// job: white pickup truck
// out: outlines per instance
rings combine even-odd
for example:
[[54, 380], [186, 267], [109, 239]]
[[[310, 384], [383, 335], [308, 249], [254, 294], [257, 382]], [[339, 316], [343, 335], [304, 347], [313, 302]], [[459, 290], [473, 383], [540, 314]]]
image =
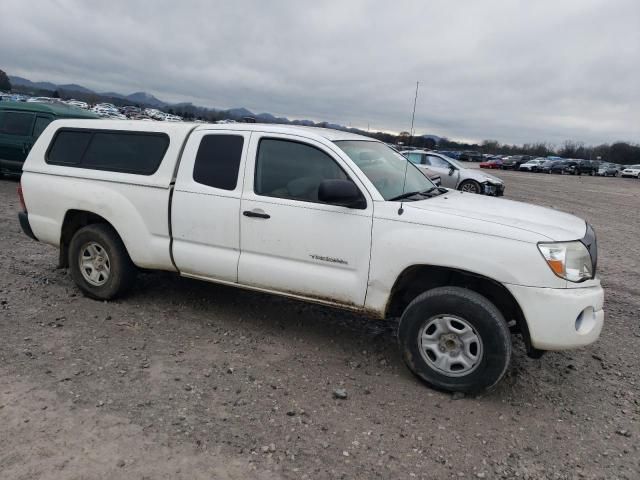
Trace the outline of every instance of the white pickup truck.
[[596, 276], [597, 248], [593, 229], [583, 220], [555, 210], [437, 187], [406, 159], [379, 141], [339, 131], [258, 124], [204, 125], [175, 123], [95, 120], [62, 120], [51, 123], [34, 145], [24, 165], [19, 191], [23, 210], [18, 216], [26, 235], [59, 248], [60, 267], [68, 267], [75, 282], [86, 295], [105, 301], [123, 293], [134, 283], [137, 268], [177, 272], [183, 276], [247, 288], [350, 309], [377, 318], [400, 318], [398, 337], [402, 355], [410, 370], [433, 387], [452, 391], [477, 392], [494, 386], [504, 375], [511, 358], [511, 332], [520, 332], [530, 355], [588, 345], [598, 339], [603, 323], [603, 291]]

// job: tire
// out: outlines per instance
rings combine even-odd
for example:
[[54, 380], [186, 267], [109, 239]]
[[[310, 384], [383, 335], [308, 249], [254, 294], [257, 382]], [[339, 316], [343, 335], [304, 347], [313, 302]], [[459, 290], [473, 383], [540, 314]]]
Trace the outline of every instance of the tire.
[[69, 250], [69, 267], [71, 275], [75, 283], [86, 296], [99, 300], [111, 300], [126, 293], [132, 286], [136, 277], [136, 268], [131, 260], [121, 239], [114, 229], [106, 224], [93, 224], [82, 228], [75, 233], [70, 243]]
[[482, 189], [479, 183], [473, 180], [465, 180], [459, 185], [458, 190], [465, 192], [478, 194], [482, 193]]
[[[436, 389], [454, 392], [477, 393], [491, 389], [502, 379], [510, 363], [512, 348], [509, 329], [501, 313], [489, 300], [477, 293], [467, 289], [458, 287], [440, 287], [425, 292], [412, 301], [401, 317], [398, 334], [398, 339], [403, 359], [410, 370], [427, 384]], [[466, 331], [467, 340], [470, 344], [464, 343], [454, 331]], [[436, 362], [443, 357], [446, 364], [442, 367], [436, 366]], [[467, 365], [456, 361], [461, 355], [466, 359]], [[441, 328], [440, 323], [453, 327], [446, 333], [447, 327]]]

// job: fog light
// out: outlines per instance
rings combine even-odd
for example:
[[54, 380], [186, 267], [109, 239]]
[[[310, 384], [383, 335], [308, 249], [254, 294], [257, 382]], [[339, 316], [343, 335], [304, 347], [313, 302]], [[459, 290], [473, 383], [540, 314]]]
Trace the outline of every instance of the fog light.
[[578, 333], [583, 334], [587, 334], [592, 330], [596, 323], [596, 317], [595, 312], [593, 307], [587, 307], [579, 314], [576, 320], [575, 324], [575, 328]]

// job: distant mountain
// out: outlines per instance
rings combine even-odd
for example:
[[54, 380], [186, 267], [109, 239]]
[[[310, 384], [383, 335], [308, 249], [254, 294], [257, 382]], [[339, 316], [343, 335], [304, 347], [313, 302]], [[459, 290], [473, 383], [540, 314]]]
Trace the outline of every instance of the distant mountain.
[[50, 82], [33, 82], [25, 78], [17, 76], [9, 76], [9, 79], [12, 85], [17, 85], [36, 89], [53, 90], [57, 90], [57, 85]]
[[51, 91], [63, 91], [70, 94], [75, 93], [81, 93], [85, 95], [99, 95], [99, 96], [126, 100], [138, 104], [142, 104], [158, 108], [162, 108], [168, 106], [169, 104], [160, 100], [154, 96], [146, 92], [136, 92], [129, 95], [124, 95], [114, 92], [110, 92], [98, 93], [81, 85], [75, 84], [62, 84], [58, 85], [50, 82], [34, 82], [25, 78], [17, 76], [8, 76], [12, 85], [27, 88]]
[[74, 84], [66, 84], [62, 85], [58, 85], [56, 89], [71, 92], [79, 92], [87, 94], [92, 94], [96, 93], [87, 88], [80, 85]]
[[[267, 112], [255, 114], [246, 108], [240, 107], [223, 110], [196, 106], [189, 102], [184, 102], [172, 104], [163, 101], [149, 93], [141, 91], [126, 95], [115, 92], [105, 92], [99, 93], [78, 84], [63, 84], [59, 85], [49, 82], [35, 82], [19, 76], [9, 76], [9, 80], [14, 87], [19, 87], [28, 93], [39, 95], [51, 95], [57, 90], [63, 98], [73, 97], [77, 99], [93, 103], [102, 102], [110, 102], [122, 106], [130, 103], [144, 107], [151, 107], [178, 114], [190, 119], [195, 118], [205, 118], [211, 121], [223, 119], [241, 120], [245, 117], [253, 117], [260, 122], [322, 127], [353, 132], [368, 135], [365, 131], [333, 123], [323, 122], [318, 123], [307, 119], [291, 120], [285, 117], [278, 117]], [[441, 138], [434, 135], [423, 135], [423, 138], [431, 138], [437, 142]], [[379, 133], [383, 136], [388, 134]]]
[[249, 117], [255, 117], [254, 113], [247, 109], [242, 107], [243, 108], [234, 108], [223, 111], [226, 113], [230, 116], [238, 118]]
[[115, 92], [104, 92], [99, 94], [105, 97], [115, 98], [126, 99], [126, 96], [123, 95]]
[[133, 103], [149, 105], [158, 108], [162, 108], [170, 105], [160, 100], [154, 96], [148, 93], [144, 92], [137, 92], [124, 97]]
[[421, 138], [428, 139], [430, 139], [436, 142], [436, 143], [439, 142], [442, 138], [442, 137], [435, 135], [429, 134], [428, 134], [421, 135]]

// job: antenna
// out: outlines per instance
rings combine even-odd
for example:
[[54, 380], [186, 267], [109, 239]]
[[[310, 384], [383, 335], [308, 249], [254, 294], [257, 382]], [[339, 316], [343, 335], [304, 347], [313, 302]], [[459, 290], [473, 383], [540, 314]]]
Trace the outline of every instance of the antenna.
[[[416, 85], [416, 90], [414, 100], [413, 110], [412, 115], [411, 126], [409, 134], [408, 146], [411, 146], [411, 142], [414, 131], [414, 125], [415, 113], [417, 101], [419, 83], [417, 80]], [[403, 195], [406, 187], [406, 180], [407, 176], [408, 164], [409, 160], [407, 158], [405, 166], [405, 171], [403, 183], [402, 193]], [[398, 215], [402, 215], [404, 211], [403, 207], [403, 203], [402, 201], [398, 211]]]
[[416, 82], [416, 91], [414, 101], [413, 111], [412, 116], [410, 133], [409, 142], [409, 146], [411, 143], [412, 138], [414, 131], [414, 124], [415, 114], [417, 99], [418, 94], [419, 82]]

